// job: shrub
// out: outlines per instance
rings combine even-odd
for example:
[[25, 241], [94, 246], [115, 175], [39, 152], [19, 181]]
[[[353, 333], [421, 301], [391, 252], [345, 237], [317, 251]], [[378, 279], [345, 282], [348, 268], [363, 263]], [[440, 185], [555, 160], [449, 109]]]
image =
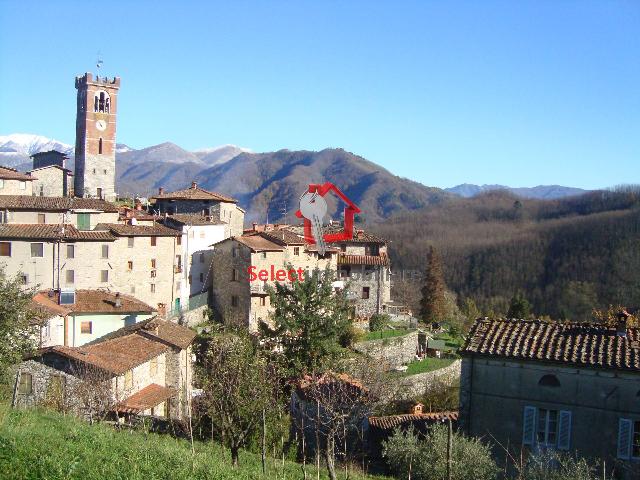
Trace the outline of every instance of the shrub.
[[[447, 460], [447, 444], [448, 436], [447, 427], [443, 425], [433, 425], [430, 434], [423, 439], [410, 428], [406, 433], [398, 430], [383, 444], [383, 455], [394, 472], [402, 478], [407, 478], [410, 471], [412, 480], [432, 480], [446, 478]], [[483, 480], [495, 479], [499, 469], [491, 456], [490, 446], [477, 439], [468, 438], [454, 431], [452, 441], [452, 464], [451, 479], [456, 480], [464, 480], [468, 479]]]
[[341, 335], [340, 340], [340, 345], [346, 348], [351, 346], [356, 343], [361, 341], [365, 339], [365, 334], [363, 330], [357, 327], [351, 326]]
[[374, 331], [379, 331], [385, 328], [385, 327], [390, 321], [390, 316], [387, 314], [375, 314], [370, 317], [369, 322], [369, 330], [373, 332]]
[[575, 457], [567, 453], [553, 452], [546, 452], [540, 455], [530, 456], [524, 467], [518, 468], [519, 473], [518, 477], [528, 480], [597, 480], [603, 478], [598, 472], [598, 465], [591, 465], [585, 458]]

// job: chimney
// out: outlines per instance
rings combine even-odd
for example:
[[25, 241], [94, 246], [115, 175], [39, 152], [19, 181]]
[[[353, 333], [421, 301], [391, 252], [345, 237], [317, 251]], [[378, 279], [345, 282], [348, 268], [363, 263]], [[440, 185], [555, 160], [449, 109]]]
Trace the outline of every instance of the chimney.
[[414, 404], [411, 409], [411, 414], [418, 415], [422, 414], [424, 405], [423, 404], [418, 402], [419, 403]]
[[617, 324], [616, 335], [622, 337], [627, 337], [627, 320], [630, 315], [626, 310], [621, 310], [617, 315], [618, 320]]
[[254, 222], [253, 221], [252, 226], [253, 231], [257, 231], [257, 222]]
[[196, 181], [192, 181], [191, 188], [192, 189], [196, 189], [197, 187], [197, 183]]
[[115, 300], [114, 304], [115, 308], [121, 308], [122, 306], [122, 302], [120, 296], [120, 292], [117, 292], [115, 296]]
[[163, 187], [159, 187], [158, 192], [159, 195], [162, 195], [164, 193], [164, 189]]

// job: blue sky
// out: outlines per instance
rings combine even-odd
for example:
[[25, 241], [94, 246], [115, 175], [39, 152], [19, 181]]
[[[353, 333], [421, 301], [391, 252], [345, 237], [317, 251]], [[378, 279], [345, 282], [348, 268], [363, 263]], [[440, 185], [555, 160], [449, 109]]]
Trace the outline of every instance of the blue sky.
[[75, 132], [75, 74], [93, 70], [97, 52], [102, 52], [105, 73], [122, 77], [119, 107], [118, 141], [140, 148], [169, 140], [189, 150], [232, 142], [256, 151], [342, 147], [378, 163], [394, 173], [433, 186], [447, 187], [466, 182], [530, 186], [555, 183], [590, 188], [604, 187], [622, 183], [640, 183], [640, 1], [574, 0], [431, 2], [332, 1], [124, 2], [0, 0], [0, 134], [19, 132], [37, 133], [73, 144]]

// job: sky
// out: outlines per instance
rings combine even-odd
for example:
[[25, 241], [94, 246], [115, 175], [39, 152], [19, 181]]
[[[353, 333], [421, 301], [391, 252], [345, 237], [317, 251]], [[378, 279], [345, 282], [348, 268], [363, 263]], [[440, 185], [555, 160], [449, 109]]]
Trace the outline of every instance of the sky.
[[556, 184], [597, 189], [624, 183], [640, 183], [640, 1], [541, 0], [531, 1], [258, 1], [198, 2], [58, 0], [54, 1], [0, 0], [0, 134], [35, 133], [73, 144], [75, 133], [75, 76], [87, 71], [95, 72], [98, 51], [104, 63], [100, 75], [121, 76], [117, 141], [139, 149], [169, 140], [188, 150], [232, 143], [258, 152], [285, 149], [319, 150], [338, 146], [379, 164], [396, 174], [437, 188], [467, 183], [521, 186]]

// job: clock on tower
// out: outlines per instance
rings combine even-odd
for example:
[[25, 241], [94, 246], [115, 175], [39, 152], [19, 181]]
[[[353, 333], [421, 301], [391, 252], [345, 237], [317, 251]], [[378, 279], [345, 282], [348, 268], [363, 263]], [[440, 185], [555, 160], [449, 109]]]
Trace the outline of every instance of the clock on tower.
[[76, 140], [75, 157], [74, 195], [78, 197], [87, 197], [100, 198], [111, 201], [115, 200], [115, 164], [116, 130], [117, 96], [120, 85], [120, 78], [93, 77], [92, 73], [86, 73], [82, 76], [76, 77], [75, 84], [77, 92]]

